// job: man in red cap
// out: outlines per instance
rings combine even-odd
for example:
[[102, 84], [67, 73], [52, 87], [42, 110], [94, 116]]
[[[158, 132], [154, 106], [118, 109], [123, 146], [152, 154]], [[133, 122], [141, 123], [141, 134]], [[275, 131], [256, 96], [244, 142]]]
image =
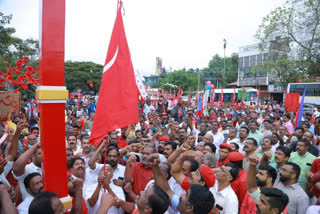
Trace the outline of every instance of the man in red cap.
[[218, 167], [220, 167], [224, 165], [225, 164], [230, 162], [228, 158], [229, 153], [232, 151], [232, 147], [230, 145], [223, 143], [221, 144], [220, 145], [219, 154]]
[[195, 151], [191, 150], [188, 151], [180, 155], [176, 161], [172, 166], [171, 173], [174, 179], [180, 184], [183, 189], [187, 190], [189, 189], [191, 184], [199, 184], [202, 186], [209, 188], [214, 186], [215, 182], [215, 176], [212, 170], [207, 166], [206, 165], [202, 166], [197, 170], [193, 172], [191, 172], [191, 174], [190, 178], [185, 176], [182, 169], [183, 167], [183, 162], [188, 158], [193, 158], [194, 160], [195, 155]]
[[231, 182], [231, 186], [238, 198], [239, 202], [239, 209], [246, 195], [247, 191], [246, 183], [247, 173], [244, 171], [243, 166], [243, 160], [244, 156], [241, 153], [237, 152], [230, 152], [228, 156], [229, 161], [235, 165], [235, 167], [239, 168], [239, 173], [238, 178]]

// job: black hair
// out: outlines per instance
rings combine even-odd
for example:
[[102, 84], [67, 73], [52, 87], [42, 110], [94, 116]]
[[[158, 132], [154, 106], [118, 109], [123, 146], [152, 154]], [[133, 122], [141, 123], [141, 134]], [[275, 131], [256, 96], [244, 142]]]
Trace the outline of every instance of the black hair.
[[37, 172], [34, 172], [29, 174], [25, 177], [24, 182], [24, 184], [26, 189], [30, 187], [30, 181], [33, 177], [40, 176], [41, 178], [41, 174]]
[[[257, 140], [254, 138], [250, 137], [245, 140], [247, 141], [248, 140], [252, 140], [255, 146], [258, 146]], [[271, 142], [272, 142], [272, 141], [271, 140]]]
[[216, 146], [212, 143], [205, 143], [204, 146], [209, 146], [214, 154], [215, 152], [216, 154]]
[[263, 123], [266, 122], [270, 123], [271, 125], [271, 121], [269, 120], [264, 120]]
[[117, 152], [118, 158], [120, 154], [120, 153], [118, 148], [113, 146], [111, 146], [107, 148], [107, 155], [108, 155], [110, 151], [115, 150]]
[[284, 146], [281, 145], [277, 147], [276, 150], [280, 150], [284, 153], [286, 157], [290, 158], [291, 153], [289, 148], [288, 148]]
[[30, 133], [34, 130], [40, 131], [39, 127], [35, 126], [30, 129]]
[[71, 127], [79, 129], [80, 131], [80, 126], [78, 125], [74, 125]]
[[81, 144], [84, 139], [88, 139], [89, 141], [89, 135], [88, 134], [84, 134], [80, 136], [80, 138]]
[[70, 139], [68, 138], [72, 136], [75, 137], [77, 140], [77, 136], [73, 134], [69, 134], [67, 137], [67, 139]]
[[290, 121], [291, 118], [291, 115], [289, 114], [284, 114], [283, 116], [287, 117]]
[[57, 193], [44, 191], [39, 193], [38, 193], [32, 201], [29, 207], [29, 214], [44, 214], [42, 213], [50, 214], [54, 214], [54, 211], [51, 204], [52, 204], [51, 202], [52, 198], [56, 198], [60, 197], [56, 194]]
[[165, 142], [164, 146], [169, 145], [171, 145], [172, 149], [175, 150], [176, 150], [177, 146], [177, 143], [173, 141], [167, 141], [169, 142]]
[[233, 142], [231, 142], [230, 145], [233, 144], [235, 146], [238, 151], [239, 149], [239, 145], [237, 143]]
[[109, 142], [107, 146], [107, 149], [109, 149], [109, 147], [114, 147], [118, 149], [119, 149], [117, 143], [111, 142]]
[[69, 151], [73, 153], [73, 152], [72, 148], [66, 148], [66, 151]]
[[259, 165], [258, 169], [262, 170], [266, 170], [267, 172], [267, 177], [271, 177], [272, 179], [272, 183], [273, 185], [276, 179], [278, 174], [277, 172], [272, 166], [268, 165]]
[[268, 197], [268, 202], [271, 208], [277, 208], [279, 214], [284, 210], [287, 205], [289, 201], [287, 194], [285, 194], [282, 190], [275, 188], [263, 188], [260, 193]]
[[257, 125], [258, 125], [257, 121], [255, 120], [250, 120], [249, 124], [254, 123]]
[[234, 181], [236, 178], [237, 180], [240, 170], [235, 164], [231, 163], [226, 163], [228, 164], [224, 164], [224, 166], [228, 166], [231, 167], [230, 174], [232, 177], [232, 181], [231, 179], [230, 183]]
[[148, 199], [148, 204], [152, 209], [152, 214], [161, 214], [165, 213], [169, 206], [169, 197], [166, 192], [163, 191], [160, 187], [155, 184], [153, 186], [153, 194], [150, 195]]
[[199, 136], [203, 136], [207, 133], [201, 133], [201, 132], [197, 135]]
[[187, 133], [187, 129], [184, 127], [179, 127], [179, 130], [184, 129]]
[[292, 166], [293, 170], [296, 175], [296, 180], [298, 180], [300, 175], [301, 170], [299, 165], [295, 164], [297, 163], [290, 162], [286, 162], [285, 165], [289, 165]]
[[299, 142], [303, 142], [305, 146], [310, 146], [310, 142], [306, 139], [303, 138], [297, 141], [297, 145]]
[[199, 167], [199, 163], [195, 160], [191, 158], [186, 158], [185, 162], [186, 161], [189, 161], [191, 164], [190, 171], [192, 172], [196, 171]]
[[188, 202], [186, 202], [193, 206], [193, 213], [196, 214], [200, 214], [209, 213], [212, 209], [215, 202], [215, 200], [212, 193], [210, 192], [208, 188], [205, 187], [198, 184], [192, 184], [189, 191], [190, 191]]
[[297, 130], [301, 130], [304, 134], [304, 129], [303, 128], [299, 126], [300, 127], [297, 127], [296, 126], [295, 131]]
[[81, 157], [76, 157], [74, 158], [73, 158], [71, 162], [71, 166], [73, 167], [76, 161], [79, 160], [80, 160], [85, 164], [84, 158], [83, 160]]
[[250, 131], [248, 127], [243, 125], [239, 128], [241, 129], [245, 129], [247, 132], [248, 135]]
[[143, 134], [141, 130], [136, 130], [135, 133], [136, 134], [140, 132], [142, 134]]

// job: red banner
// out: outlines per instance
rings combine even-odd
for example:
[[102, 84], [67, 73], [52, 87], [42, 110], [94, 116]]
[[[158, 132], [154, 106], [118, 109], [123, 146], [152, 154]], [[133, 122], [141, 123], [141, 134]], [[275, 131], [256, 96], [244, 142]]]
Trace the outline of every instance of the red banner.
[[285, 104], [285, 112], [296, 112], [299, 107], [299, 100], [300, 94], [298, 93], [286, 93]]

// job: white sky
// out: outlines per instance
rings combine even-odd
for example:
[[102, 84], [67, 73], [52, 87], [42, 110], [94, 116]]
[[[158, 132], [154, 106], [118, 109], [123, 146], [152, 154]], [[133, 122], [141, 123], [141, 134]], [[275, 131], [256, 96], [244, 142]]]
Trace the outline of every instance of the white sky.
[[[255, 43], [253, 36], [261, 23], [263, 17], [275, 8], [282, 4], [284, 0], [161, 0], [123, 0], [125, 10], [124, 21], [125, 28], [134, 68], [142, 75], [155, 73], [156, 56], [163, 58], [163, 66], [168, 69], [195, 68], [205, 68], [212, 56], [217, 53], [223, 56], [223, 37], [227, 40], [226, 56], [230, 56], [232, 52], [237, 52], [241, 46]], [[110, 38], [116, 14], [117, 0], [66, 0], [66, 24], [65, 59], [76, 61], [92, 61], [100, 64], [104, 64]], [[14, 14], [11, 24], [16, 30], [15, 36], [25, 39], [30, 38], [39, 39], [39, 0], [0, 0], [0, 10], [6, 14]]]

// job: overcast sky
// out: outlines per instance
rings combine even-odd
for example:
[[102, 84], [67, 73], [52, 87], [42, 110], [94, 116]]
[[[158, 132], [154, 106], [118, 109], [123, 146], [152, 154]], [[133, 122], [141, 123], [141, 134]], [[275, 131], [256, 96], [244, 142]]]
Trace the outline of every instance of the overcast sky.
[[[284, 0], [164, 0], [123, 0], [125, 11], [123, 19], [134, 68], [142, 75], [155, 73], [156, 56], [163, 58], [163, 66], [169, 69], [194, 68], [205, 68], [212, 56], [217, 53], [223, 56], [223, 38], [227, 40], [226, 56], [230, 56], [234, 52], [238, 52], [240, 46], [256, 43], [253, 36], [261, 23], [263, 17], [275, 8], [282, 4]], [[76, 61], [92, 61], [100, 64], [104, 64], [116, 13], [117, 0], [66, 0], [66, 24], [65, 59]], [[0, 0], [0, 10], [6, 14], [14, 14], [11, 24], [16, 30], [15, 36], [25, 39], [30, 38], [39, 39], [39, 0]]]

